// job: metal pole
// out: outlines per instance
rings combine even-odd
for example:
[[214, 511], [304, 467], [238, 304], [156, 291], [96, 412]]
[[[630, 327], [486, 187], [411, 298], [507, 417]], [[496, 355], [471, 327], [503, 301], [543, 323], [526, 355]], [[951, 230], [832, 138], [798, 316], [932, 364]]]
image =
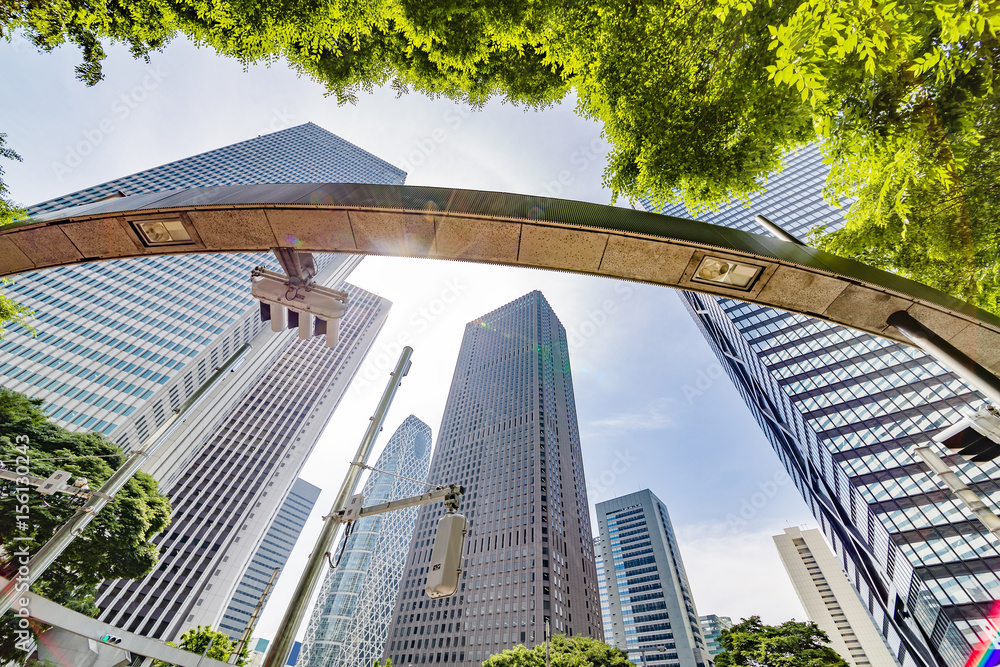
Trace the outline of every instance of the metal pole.
[[332, 516], [344, 509], [354, 493], [363, 469], [361, 465], [366, 463], [402, 378], [407, 374], [413, 349], [407, 346], [402, 352], [385, 390], [345, 477], [343, 484], [326, 519], [321, 532], [309, 557], [291, 600], [277, 631], [272, 645], [263, 663], [263, 667], [284, 667], [295, 641], [295, 637], [304, 615], [339, 527], [339, 522], [332, 520]]
[[774, 236], [781, 240], [803, 246], [807, 245], [796, 237], [787, 232], [783, 228], [764, 216], [759, 214], [755, 216], [755, 220], [759, 225], [763, 227]]
[[280, 571], [281, 567], [275, 567], [253, 611], [245, 629], [239, 641], [233, 654], [232, 664], [237, 664], [240, 655], [244, 647], [249, 640], [254, 627], [271, 589]]
[[122, 487], [126, 484], [163, 442], [168, 434], [187, 412], [192, 407], [224, 376], [227, 371], [250, 347], [246, 344], [233, 354], [223, 367], [218, 370], [172, 415], [159, 427], [140, 449], [131, 453], [124, 463], [77, 511], [32, 557], [26, 565], [28, 575], [13, 576], [0, 594], [0, 616], [10, 610], [20, 590], [24, 590], [36, 581], [86, 527]]
[[211, 636], [210, 640], [208, 645], [201, 655], [199, 659], [198, 663], [196, 663], [196, 667], [200, 667], [203, 660], [214, 643], [216, 636]]
[[545, 617], [544, 621], [545, 643], [545, 661], [546, 667], [550, 667], [550, 622], [549, 617]]
[[887, 317], [887, 323], [897, 329], [915, 345], [933, 357], [944, 366], [956, 374], [984, 394], [995, 404], [1000, 406], [1000, 379], [986, 368], [936, 334], [905, 311], [898, 311]]
[[969, 488], [935, 452], [928, 446], [915, 447], [914, 451], [965, 505], [996, 538], [1000, 540], [1000, 519], [982, 500], [973, 490]]

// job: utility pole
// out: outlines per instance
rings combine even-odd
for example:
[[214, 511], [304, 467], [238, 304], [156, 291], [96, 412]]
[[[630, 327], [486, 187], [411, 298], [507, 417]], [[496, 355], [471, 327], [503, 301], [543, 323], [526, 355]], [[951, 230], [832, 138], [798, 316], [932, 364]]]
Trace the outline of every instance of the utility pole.
[[368, 427], [345, 477], [343, 484], [325, 521], [323, 528], [309, 557], [285, 614], [276, 632], [273, 643], [263, 663], [263, 667], [284, 667], [293, 646], [296, 634], [303, 618], [341, 523], [331, 518], [346, 508], [348, 501], [355, 492], [359, 479], [372, 450], [376, 437], [381, 430], [389, 407], [404, 376], [408, 373], [413, 350], [408, 345], [403, 350]]
[[245, 629], [239, 641], [233, 654], [232, 663], [237, 664], [240, 655], [244, 647], [250, 639], [251, 634], [268, 596], [280, 571], [280, 567], [275, 567], [253, 611]]
[[550, 667], [550, 620], [547, 615], [544, 619], [545, 645], [545, 659], [546, 667]]

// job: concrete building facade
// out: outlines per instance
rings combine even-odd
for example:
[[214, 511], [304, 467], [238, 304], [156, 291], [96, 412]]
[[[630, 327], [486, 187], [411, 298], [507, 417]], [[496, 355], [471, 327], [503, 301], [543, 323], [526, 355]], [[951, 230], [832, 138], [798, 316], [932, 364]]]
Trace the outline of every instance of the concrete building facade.
[[320, 494], [321, 489], [298, 477], [294, 483], [258, 547], [233, 595], [229, 605], [223, 614], [217, 629], [236, 640], [242, 635], [275, 569], [279, 569], [279, 577]]
[[784, 533], [773, 538], [784, 566], [809, 619], [829, 636], [832, 647], [853, 667], [898, 667], [898, 663], [833, 553], [829, 548], [818, 530], [804, 530], [795, 527], [785, 529]]
[[341, 321], [339, 343], [327, 349], [321, 336], [306, 340], [294, 339], [221, 422], [213, 436], [201, 447], [166, 490], [174, 509], [171, 525], [154, 540], [162, 553], [155, 569], [143, 579], [109, 582], [98, 599], [102, 620], [143, 635], [173, 641], [190, 626], [219, 624], [251, 559], [327, 423], [387, 317], [390, 304], [387, 300], [345, 283], [335, 270], [329, 278], [330, 286], [348, 291], [350, 306]]

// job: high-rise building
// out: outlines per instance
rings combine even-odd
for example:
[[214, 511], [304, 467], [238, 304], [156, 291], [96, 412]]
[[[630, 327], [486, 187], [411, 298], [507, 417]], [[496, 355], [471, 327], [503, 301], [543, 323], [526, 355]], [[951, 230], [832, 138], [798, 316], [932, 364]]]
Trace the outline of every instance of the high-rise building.
[[467, 324], [435, 448], [429, 479], [434, 484], [460, 483], [466, 490], [461, 510], [471, 521], [459, 591], [451, 597], [431, 601], [423, 591], [437, 522], [445, 511], [440, 505], [421, 507], [385, 651], [395, 665], [447, 662], [472, 667], [490, 655], [518, 644], [532, 646], [544, 642], [544, 620], [549, 617], [552, 634], [603, 636], [585, 482], [565, 330], [541, 293], [536, 290]]
[[[0, 343], [0, 382], [6, 387], [46, 401], [45, 410], [60, 425], [75, 431], [100, 431], [128, 449], [142, 442], [207, 379], [218, 366], [263, 328], [249, 290], [249, 270], [260, 264], [280, 270], [271, 255], [234, 253], [211, 255], [174, 255], [89, 263], [21, 274], [5, 292], [34, 311], [37, 336], [13, 327]], [[406, 173], [310, 122], [126, 176], [29, 207], [31, 215], [118, 196], [207, 186], [291, 182], [351, 182], [403, 184]], [[173, 470], [159, 470], [166, 478]]]
[[233, 639], [238, 639], [246, 629], [255, 608], [260, 600], [275, 569], [282, 570], [320, 494], [320, 489], [299, 477], [294, 483], [262, 540], [237, 587], [217, 629], [228, 634]]
[[699, 617], [701, 627], [706, 646], [710, 655], [714, 657], [723, 651], [719, 641], [722, 632], [732, 628], [733, 624], [731, 618], [726, 616], [708, 615], [704, 615]]
[[604, 641], [609, 644], [614, 644], [614, 640], [612, 620], [610, 605], [608, 595], [607, 583], [601, 546], [601, 538], [599, 535], [594, 538], [594, 551], [600, 601], [603, 633]]
[[827, 634], [831, 642], [831, 647], [853, 667], [899, 667], [888, 646], [857, 594], [818, 530], [803, 531], [798, 528], [786, 528], [784, 533], [773, 538], [782, 561], [808, 618]]
[[[981, 406], [984, 398], [922, 351], [817, 319], [732, 300], [683, 292], [682, 298], [809, 506], [857, 592], [902, 665], [962, 667], [986, 627], [989, 610], [1000, 595], [1000, 547], [975, 517], [912, 454], [913, 446], [929, 444], [936, 433], [961, 419], [960, 408]], [[697, 217], [707, 222], [758, 232], [752, 216], [761, 213], [801, 238], [812, 226], [823, 223], [834, 229], [843, 224], [843, 211], [824, 205], [821, 193], [827, 170], [816, 148], [806, 148], [787, 156], [785, 170], [768, 178], [767, 191], [753, 197], [750, 209], [738, 204]], [[1000, 504], [1000, 468], [994, 463], [974, 464], [938, 449], [960, 477], [991, 504]], [[665, 209], [668, 214], [689, 215], [681, 206]]]
[[598, 503], [596, 508], [601, 540], [601, 557], [604, 561], [614, 646], [628, 653], [630, 659], [638, 665], [659, 666], [704, 667], [710, 663], [693, 597], [667, 509], [664, 503], [648, 489]]
[[[417, 508], [413, 507], [361, 519], [350, 525], [350, 534], [342, 538], [336, 552], [337, 566], [327, 573], [309, 622], [298, 664], [308, 667], [369, 667], [383, 655], [396, 598], [417, 516]], [[363, 489], [364, 505], [369, 506], [421, 494], [428, 489], [425, 480], [430, 467], [432, 439], [431, 428], [411, 414], [399, 426], [380, 455]]]
[[212, 435], [165, 490], [174, 508], [171, 525], [155, 539], [162, 555], [153, 571], [142, 579], [116, 581], [103, 589], [98, 601], [102, 620], [144, 636], [172, 640], [193, 625], [218, 625], [253, 554], [385, 320], [391, 303], [345, 282], [335, 270], [325, 284], [348, 291], [349, 306], [340, 324], [340, 339], [334, 348], [326, 347], [322, 336], [306, 340], [293, 338], [252, 387], [228, 413]]
[[[65, 267], [21, 275], [9, 294], [36, 310], [39, 336], [32, 340], [14, 330], [3, 343], [5, 355], [0, 374], [5, 385], [46, 401], [51, 418], [73, 430], [99, 430], [127, 448], [142, 442], [222, 367], [230, 368], [189, 411], [145, 469], [154, 475], [171, 498], [175, 510], [171, 527], [157, 539], [163, 554], [158, 568], [140, 582], [109, 582], [100, 595], [103, 617], [150, 635], [170, 640], [190, 625], [218, 623], [249, 563], [322, 429], [385, 318], [389, 303], [348, 285], [352, 300], [341, 326], [341, 343], [331, 351], [316, 341], [297, 341], [291, 331], [275, 335], [263, 330], [249, 290], [249, 272], [257, 264], [279, 269], [270, 254], [232, 254], [152, 257]], [[279, 182], [361, 182], [402, 184], [404, 172], [310, 123], [134, 174], [38, 205], [30, 213], [49, 211], [111, 197], [194, 187]], [[316, 259], [324, 283], [340, 286], [360, 258], [323, 254]]]

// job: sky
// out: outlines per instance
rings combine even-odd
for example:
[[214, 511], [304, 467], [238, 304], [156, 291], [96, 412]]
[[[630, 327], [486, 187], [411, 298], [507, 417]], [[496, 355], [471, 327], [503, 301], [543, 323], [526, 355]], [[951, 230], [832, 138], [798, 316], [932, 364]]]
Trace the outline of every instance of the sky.
[[[805, 617], [770, 538], [787, 527], [816, 525], [751, 415], [678, 298], [670, 289], [588, 276], [458, 262], [366, 257], [350, 281], [393, 302], [391, 313], [360, 373], [330, 421], [302, 476], [324, 490], [258, 625], [256, 636], [271, 637], [357, 446], [396, 359], [402, 335], [414, 349], [413, 366], [393, 404], [371, 462], [406, 415], [413, 414], [438, 430], [465, 323], [536, 288], [542, 291], [567, 329], [590, 504], [648, 487], [668, 505], [699, 613], [741, 617], [757, 614], [770, 623]], [[91, 89], [73, 79], [79, 53], [68, 47], [43, 55], [17, 37], [0, 47], [5, 94], [0, 101], [0, 130], [24, 161], [0, 163], [13, 200], [26, 205], [261, 134], [312, 121], [408, 172], [407, 183], [553, 196], [609, 204], [612, 194], [601, 185], [607, 147], [598, 125], [575, 115], [573, 99], [539, 112], [493, 102], [480, 111], [410, 93], [398, 99], [391, 89], [359, 94], [357, 105], [338, 106], [317, 83], [298, 77], [282, 63], [247, 67], [178, 39], [146, 62], [132, 60], [124, 49], [110, 48], [105, 80]]]

